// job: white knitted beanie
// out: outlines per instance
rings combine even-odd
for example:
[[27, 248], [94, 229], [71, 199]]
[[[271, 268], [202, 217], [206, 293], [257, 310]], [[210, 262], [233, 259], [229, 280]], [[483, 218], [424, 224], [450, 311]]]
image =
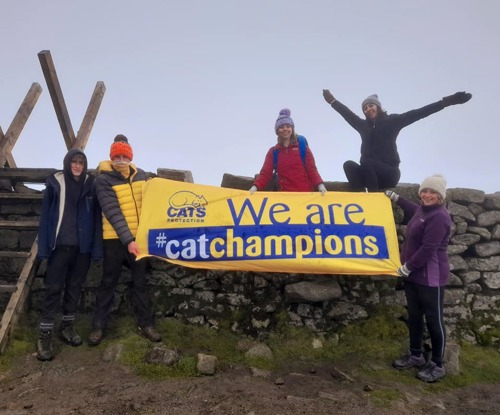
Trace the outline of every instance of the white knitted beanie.
[[441, 198], [444, 200], [446, 196], [446, 186], [447, 182], [443, 176], [439, 174], [434, 175], [424, 179], [419, 188], [419, 194], [425, 189], [430, 189], [440, 194]]

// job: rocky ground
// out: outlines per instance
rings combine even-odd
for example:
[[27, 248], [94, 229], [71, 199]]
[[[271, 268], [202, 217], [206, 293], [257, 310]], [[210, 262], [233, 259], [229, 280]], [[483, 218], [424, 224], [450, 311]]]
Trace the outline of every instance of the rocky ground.
[[438, 392], [431, 390], [435, 385], [426, 385], [409, 375], [401, 382], [375, 380], [361, 370], [359, 362], [352, 361], [306, 368], [294, 363], [284, 371], [277, 373], [253, 372], [246, 367], [220, 367], [214, 376], [203, 376], [187, 379], [173, 379], [158, 381], [149, 381], [134, 374], [131, 369], [116, 362], [103, 360], [104, 347], [91, 348], [85, 345], [78, 348], [64, 347], [53, 361], [44, 363], [37, 361], [35, 355], [30, 354], [22, 357], [8, 371], [0, 372], [0, 415], [55, 414], [140, 414], [144, 415], [161, 414], [213, 414], [264, 415], [295, 414], [310, 415], [333, 414], [365, 415], [370, 414], [448, 414], [461, 415], [498, 414], [500, 406], [500, 384], [481, 385]]

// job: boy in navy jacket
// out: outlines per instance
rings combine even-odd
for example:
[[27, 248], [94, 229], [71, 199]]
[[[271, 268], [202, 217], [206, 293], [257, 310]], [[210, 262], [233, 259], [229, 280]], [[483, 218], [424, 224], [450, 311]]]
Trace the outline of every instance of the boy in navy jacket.
[[38, 237], [38, 259], [48, 259], [48, 264], [45, 279], [46, 291], [41, 313], [40, 332], [37, 344], [37, 358], [42, 361], [51, 360], [54, 356], [52, 341], [55, 321], [62, 300], [62, 317], [58, 332], [60, 339], [69, 345], [76, 346], [82, 345], [82, 339], [74, 330], [74, 321], [84, 281], [90, 266], [91, 257], [96, 260], [101, 258], [102, 244], [100, 210], [94, 194], [93, 178], [87, 174], [87, 158], [80, 149], [71, 149], [64, 158], [63, 169], [48, 177], [42, 205]]

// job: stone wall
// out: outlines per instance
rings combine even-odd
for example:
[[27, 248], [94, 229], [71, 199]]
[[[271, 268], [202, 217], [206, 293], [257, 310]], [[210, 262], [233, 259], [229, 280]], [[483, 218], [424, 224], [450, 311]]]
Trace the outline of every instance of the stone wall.
[[[150, 269], [150, 283], [158, 318], [173, 317], [195, 324], [229, 328], [255, 335], [264, 333], [282, 324], [305, 326], [321, 331], [329, 331], [352, 322], [366, 320], [379, 306], [396, 306], [395, 310], [404, 311], [404, 293], [399, 288], [398, 279], [390, 276], [355, 276], [288, 274], [273, 274], [250, 272], [227, 272], [184, 268], [153, 258]], [[453, 232], [448, 251], [452, 269], [445, 297], [445, 317], [447, 328], [453, 336], [472, 342], [491, 343], [500, 341], [500, 192], [487, 195], [478, 189], [449, 189], [447, 193], [447, 206], [453, 218]], [[100, 263], [92, 265], [84, 290], [81, 307], [83, 313], [91, 313], [102, 269]], [[117, 315], [131, 312], [130, 291], [130, 273], [125, 269], [116, 294], [114, 306]], [[30, 308], [39, 311], [43, 290], [43, 277], [35, 278], [30, 298]], [[393, 190], [411, 199], [417, 200], [418, 185], [400, 184]], [[403, 240], [405, 228], [401, 209], [395, 206], [394, 211], [399, 241]], [[11, 246], [16, 237], [19, 245], [20, 236], [9, 235], [3, 243]]]

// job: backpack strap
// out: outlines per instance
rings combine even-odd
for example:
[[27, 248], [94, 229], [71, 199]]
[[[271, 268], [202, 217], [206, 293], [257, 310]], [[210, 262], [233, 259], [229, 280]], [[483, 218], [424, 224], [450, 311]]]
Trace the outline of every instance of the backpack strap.
[[274, 191], [278, 191], [278, 177], [277, 173], [278, 155], [278, 150], [275, 146], [273, 153], [273, 189]]
[[277, 173], [278, 155], [278, 150], [275, 146], [273, 153], [273, 173]]
[[304, 136], [298, 135], [298, 141], [300, 154], [304, 167], [306, 164], [306, 148], [308, 145], [307, 139]]

